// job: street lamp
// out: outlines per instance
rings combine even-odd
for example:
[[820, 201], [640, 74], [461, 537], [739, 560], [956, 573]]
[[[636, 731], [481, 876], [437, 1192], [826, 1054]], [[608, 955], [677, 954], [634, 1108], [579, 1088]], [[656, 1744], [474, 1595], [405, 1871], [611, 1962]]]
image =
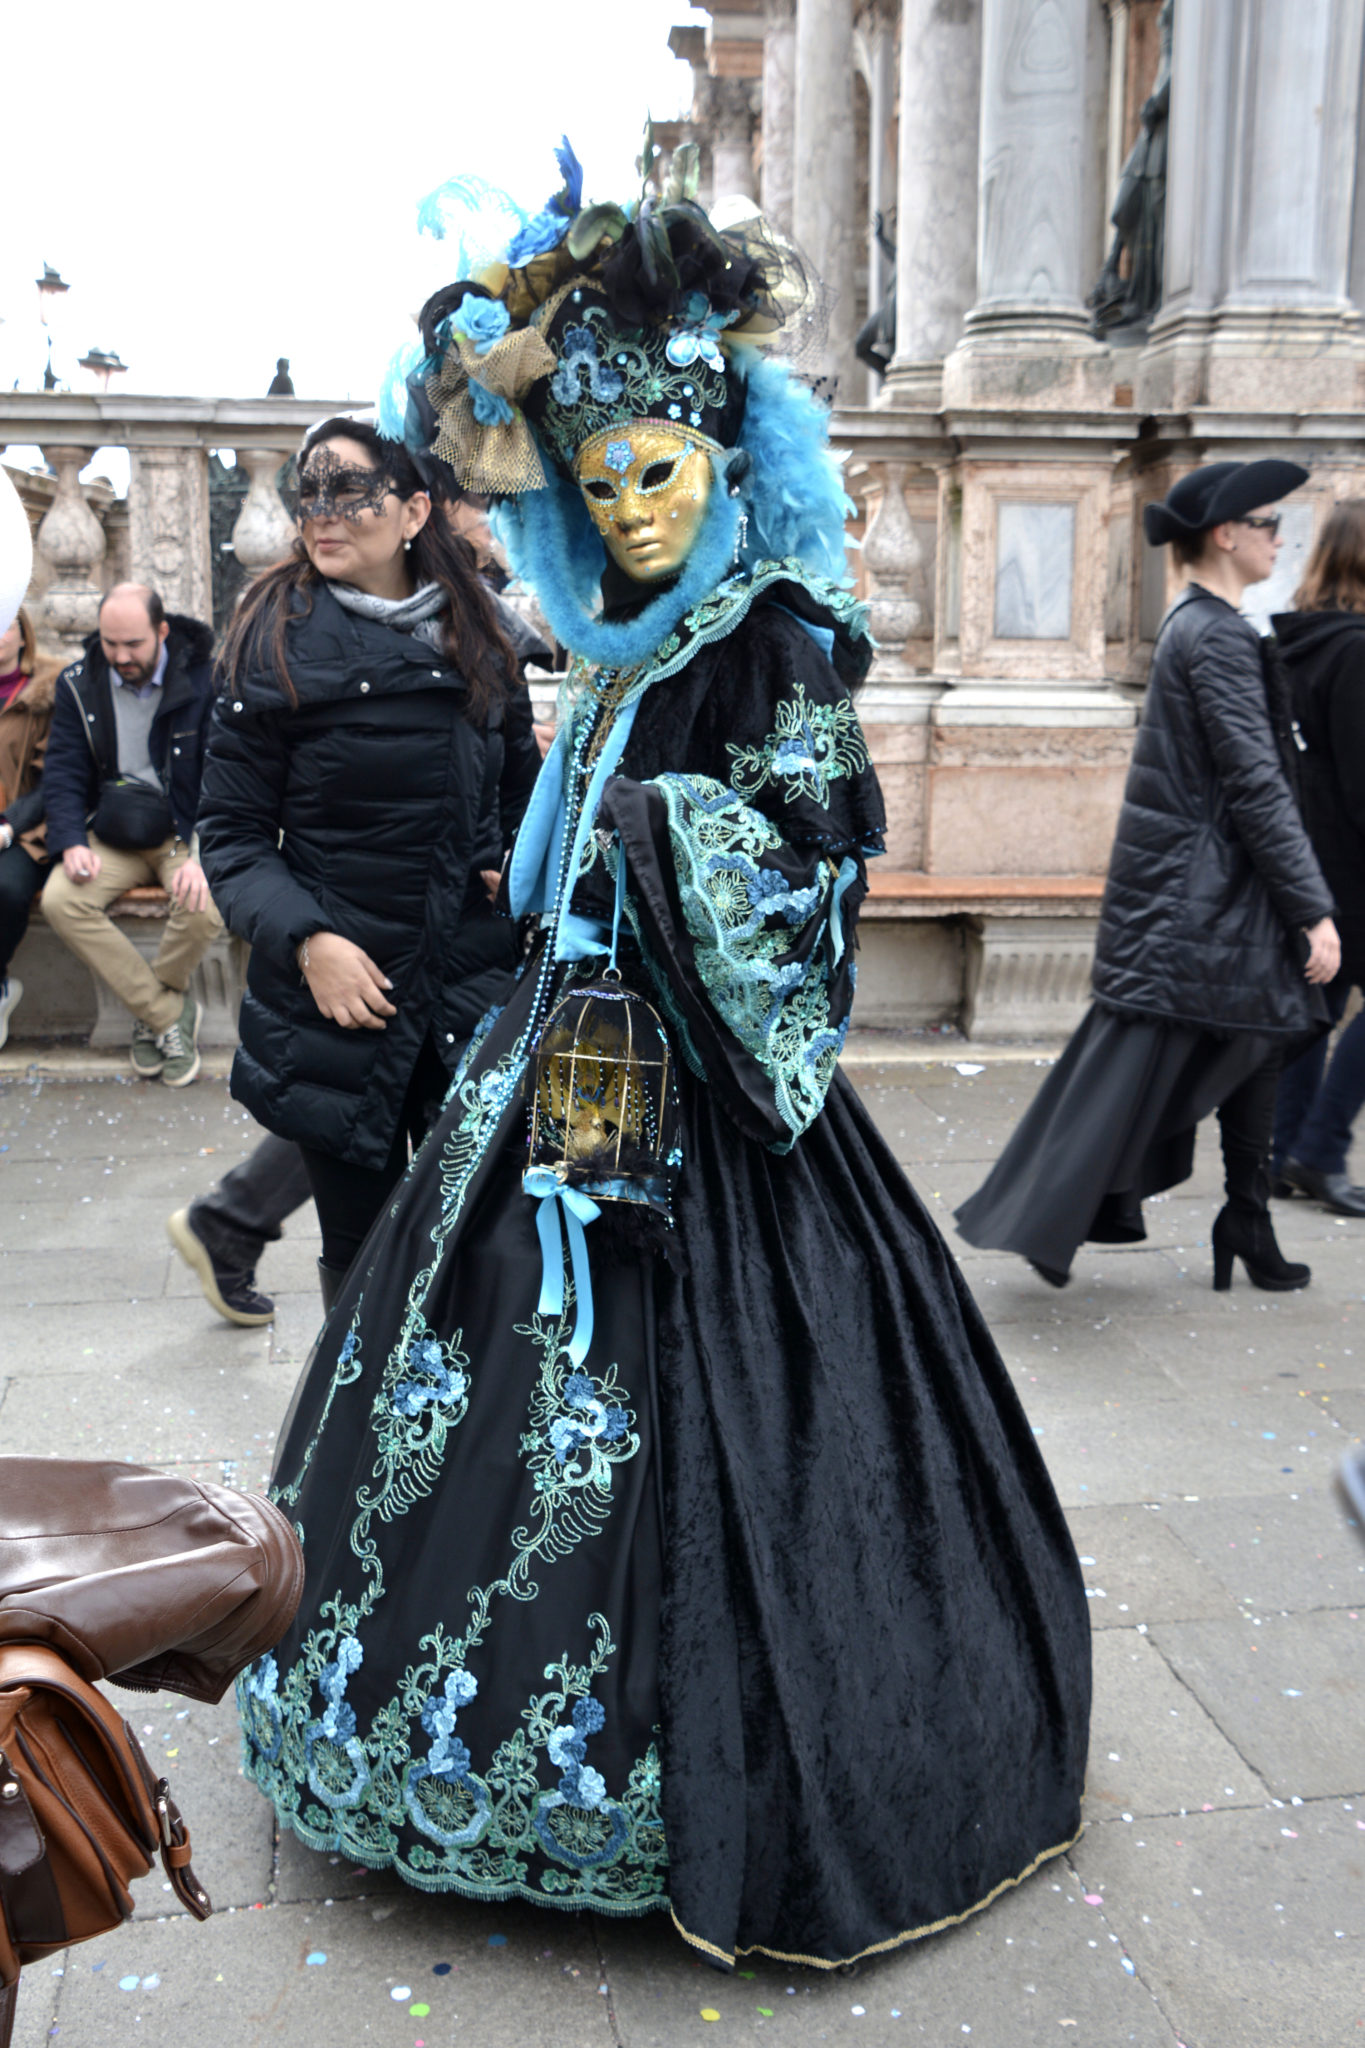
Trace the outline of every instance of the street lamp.
[[44, 260], [43, 274], [36, 282], [40, 298], [40, 321], [47, 334], [47, 360], [44, 373], [44, 390], [51, 391], [55, 389], [58, 381], [52, 366], [51, 353], [52, 347], [50, 309], [57, 299], [67, 293], [70, 288], [58, 272]]
[[79, 360], [79, 367], [92, 373], [99, 382], [100, 389], [107, 394], [111, 378], [116, 375], [126, 374], [128, 366], [123, 363], [116, 352], [108, 352], [92, 347], [86, 356]]

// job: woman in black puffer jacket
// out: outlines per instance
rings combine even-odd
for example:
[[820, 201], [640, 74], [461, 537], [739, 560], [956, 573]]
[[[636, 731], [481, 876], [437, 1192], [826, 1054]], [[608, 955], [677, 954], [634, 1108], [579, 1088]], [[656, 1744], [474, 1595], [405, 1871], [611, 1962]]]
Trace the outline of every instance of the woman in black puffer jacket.
[[1258, 1285], [1288, 1290], [1308, 1284], [1309, 1267], [1282, 1259], [1268, 1210], [1271, 1127], [1279, 1062], [1323, 1027], [1327, 1013], [1320, 986], [1335, 975], [1339, 954], [1331, 894], [1300, 820], [1290, 781], [1288, 720], [1269, 693], [1257, 634], [1236, 608], [1244, 590], [1272, 573], [1279, 521], [1264, 509], [1307, 478], [1296, 464], [1269, 461], [1207, 465], [1186, 477], [1144, 515], [1149, 541], [1172, 544], [1193, 579], [1162, 622], [1111, 860], [1094, 965], [1094, 1005], [1035, 1099], [985, 1184], [956, 1214], [963, 1235], [976, 1245], [1021, 1252], [1051, 1284], [1064, 1285], [1079, 1243], [1142, 1240], [1142, 1199], [1189, 1177], [1199, 1119], [1218, 1109], [1228, 1199], [1213, 1227], [1215, 1287], [1227, 1287], [1236, 1255]]
[[[1296, 611], [1274, 618], [1274, 629], [1290, 678], [1291, 703], [1302, 746], [1299, 778], [1305, 823], [1333, 894], [1342, 944], [1342, 969], [1325, 995], [1334, 1018], [1342, 1015], [1351, 988], [1365, 990], [1365, 499], [1337, 504], [1325, 522], [1295, 597]], [[1363, 1011], [1342, 1031], [1325, 1074], [1326, 1045], [1322, 1039], [1287, 1067], [1281, 1079], [1275, 1126], [1276, 1191], [1306, 1193], [1341, 1215], [1365, 1216], [1365, 1189], [1348, 1178], [1347, 1159], [1354, 1121], [1365, 1099], [1365, 1016]]]
[[231, 1090], [265, 1127], [301, 1145], [323, 1229], [323, 1298], [328, 1301], [444, 1098], [463, 1043], [508, 985], [518, 960], [515, 926], [494, 912], [483, 872], [499, 870], [539, 769], [529, 698], [509, 636], [525, 630], [480, 580], [472, 547], [459, 537], [404, 450], [363, 425], [339, 418], [312, 430], [302, 458], [296, 551], [248, 592], [228, 639], [197, 821], [204, 864], [225, 922], [253, 946]]

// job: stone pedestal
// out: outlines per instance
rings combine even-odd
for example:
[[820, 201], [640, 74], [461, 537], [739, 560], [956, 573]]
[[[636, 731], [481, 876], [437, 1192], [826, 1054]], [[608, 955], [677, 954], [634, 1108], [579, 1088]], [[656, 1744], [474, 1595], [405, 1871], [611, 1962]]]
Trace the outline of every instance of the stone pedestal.
[[976, 296], [977, 215], [976, 198], [980, 71], [980, 0], [946, 10], [938, 0], [902, 0], [897, 200], [896, 351], [876, 401], [882, 406], [937, 409], [942, 395], [942, 360], [961, 338], [966, 315]]
[[966, 998], [962, 1021], [967, 1037], [989, 1040], [1054, 1040], [1075, 1030], [1091, 1000], [1091, 969], [1099, 919], [1094, 914], [1064, 917], [983, 917], [970, 919], [966, 939]]
[[1179, 0], [1174, 26], [1164, 297], [1139, 368], [1136, 397], [1142, 410], [1185, 410], [1192, 406], [1291, 412], [1344, 410], [1361, 404], [1363, 353], [1359, 318], [1350, 291], [1365, 0], [1248, 0], [1234, 9], [1217, 0]]
[[977, 299], [966, 320], [964, 336], [944, 365], [943, 400], [946, 407], [1075, 408], [1096, 405], [1111, 397], [1108, 351], [1092, 337], [1083, 298], [1088, 216], [1086, 180], [1091, 153], [1088, 108], [1086, 0], [982, 0], [981, 112], [979, 145]]
[[182, 447], [136, 447], [130, 450], [131, 461], [128, 500], [131, 570], [132, 578], [156, 588], [168, 610], [208, 622], [212, 616], [212, 601], [207, 454], [202, 448]]
[[43, 448], [44, 459], [57, 475], [55, 496], [37, 531], [37, 549], [45, 574], [43, 638], [68, 658], [79, 653], [86, 637], [96, 628], [101, 591], [95, 574], [106, 550], [101, 527], [86, 501], [78, 477], [91, 460], [94, 448], [64, 445]]

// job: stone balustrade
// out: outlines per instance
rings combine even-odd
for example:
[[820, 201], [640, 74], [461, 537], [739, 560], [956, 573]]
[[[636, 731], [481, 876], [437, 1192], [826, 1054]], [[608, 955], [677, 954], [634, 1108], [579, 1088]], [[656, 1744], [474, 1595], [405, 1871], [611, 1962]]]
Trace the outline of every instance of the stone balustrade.
[[[41, 636], [53, 653], [74, 653], [94, 626], [100, 595], [121, 578], [145, 581], [159, 589], [168, 609], [204, 619], [212, 617], [212, 571], [209, 520], [208, 456], [211, 449], [231, 447], [251, 482], [232, 536], [233, 550], [250, 576], [286, 552], [294, 529], [274, 483], [279, 467], [297, 449], [307, 425], [332, 413], [356, 409], [353, 401], [155, 397], [121, 393], [0, 393], [0, 445], [38, 445], [55, 478], [15, 476], [35, 526], [35, 570], [30, 596]], [[127, 498], [119, 501], [105, 485], [78, 481], [98, 448], [126, 448], [131, 471]]]

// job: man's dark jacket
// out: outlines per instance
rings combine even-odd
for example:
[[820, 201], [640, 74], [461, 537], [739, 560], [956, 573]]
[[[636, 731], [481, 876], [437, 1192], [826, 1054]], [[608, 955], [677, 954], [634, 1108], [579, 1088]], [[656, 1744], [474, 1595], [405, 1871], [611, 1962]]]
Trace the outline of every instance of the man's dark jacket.
[[1097, 1000], [1120, 1014], [1190, 1024], [1222, 1034], [1249, 1030], [1290, 1037], [1311, 1030], [1325, 1011], [1303, 977], [1303, 930], [1333, 913], [1333, 897], [1301, 821], [1272, 720], [1258, 635], [1231, 604], [1193, 584], [1168, 612], [1157, 637], [1147, 698], [1126, 785], [1101, 915], [1093, 982]]
[[[229, 928], [252, 943], [231, 1091], [266, 1128], [362, 1166], [381, 1167], [390, 1153], [415, 1063], [428, 1035], [446, 1064], [507, 985], [518, 958], [516, 927], [493, 911], [479, 869], [497, 869], [525, 808], [540, 763], [524, 683], [484, 730], [465, 715], [466, 680], [424, 640], [344, 610], [323, 584], [287, 627], [287, 662], [298, 704], [291, 706], [276, 676], [265, 631], [215, 709], [199, 817], [201, 854], [214, 899]], [[301, 940], [328, 929], [358, 944], [393, 983], [385, 1029], [345, 1028], [322, 1017], [296, 959]]]
[[1305, 749], [1299, 757], [1299, 784], [1305, 824], [1335, 899], [1343, 952], [1343, 972], [1352, 985], [1365, 987], [1365, 614], [1326, 611], [1284, 614], [1272, 621], [1290, 681], [1291, 705]]
[[[97, 806], [101, 782], [120, 773], [112, 692], [117, 686], [96, 633], [87, 638], [83, 656], [63, 670], [58, 679], [43, 784], [48, 853], [58, 857], [66, 847], [88, 845], [87, 819]], [[210, 627], [186, 616], [172, 615], [168, 618], [167, 664], [149, 736], [149, 755], [163, 783], [179, 837], [188, 842], [195, 828], [214, 691], [211, 656], [213, 637]]]

